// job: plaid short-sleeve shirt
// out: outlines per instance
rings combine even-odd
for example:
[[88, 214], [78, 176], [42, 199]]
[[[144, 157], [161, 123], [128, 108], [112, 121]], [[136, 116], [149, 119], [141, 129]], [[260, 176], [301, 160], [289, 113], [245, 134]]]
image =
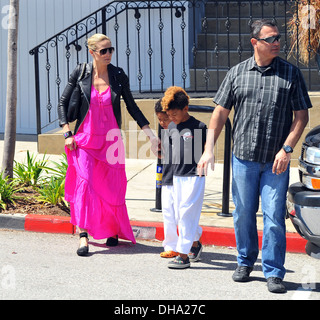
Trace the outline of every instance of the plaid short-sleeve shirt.
[[305, 110], [312, 107], [304, 79], [299, 69], [281, 58], [276, 57], [268, 67], [261, 68], [257, 65], [253, 55], [252, 57], [240, 63], [229, 70], [218, 91], [213, 101], [217, 104], [225, 108], [231, 110], [234, 106], [233, 133], [233, 152], [235, 156], [243, 160], [254, 161], [264, 163], [273, 161], [275, 156], [282, 147], [289, 133], [292, 122], [293, 115], [293, 111], [301, 110]]

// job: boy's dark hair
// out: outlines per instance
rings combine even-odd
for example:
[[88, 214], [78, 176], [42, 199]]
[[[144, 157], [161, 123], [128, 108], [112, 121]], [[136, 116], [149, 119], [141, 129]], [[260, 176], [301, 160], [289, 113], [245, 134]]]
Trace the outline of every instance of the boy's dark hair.
[[155, 104], [155, 113], [165, 113], [161, 104], [162, 98], [160, 98]]
[[170, 110], [173, 109], [178, 109], [182, 110], [185, 107], [189, 105], [189, 97], [184, 89], [180, 87], [174, 86], [167, 88], [161, 103], [164, 111]]
[[277, 27], [277, 25], [275, 21], [271, 19], [261, 19], [254, 21], [250, 26], [251, 34], [251, 38], [258, 38], [262, 28], [265, 26], [273, 27]]

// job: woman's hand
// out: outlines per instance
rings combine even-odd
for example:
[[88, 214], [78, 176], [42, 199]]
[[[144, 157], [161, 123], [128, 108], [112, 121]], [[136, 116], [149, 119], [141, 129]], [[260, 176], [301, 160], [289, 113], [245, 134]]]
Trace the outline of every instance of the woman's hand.
[[150, 125], [146, 125], [141, 128], [149, 139], [151, 143], [151, 150], [157, 158], [161, 158], [161, 141], [153, 132], [149, 126]]
[[65, 141], [65, 146], [71, 151], [76, 150], [77, 146], [76, 142], [74, 138], [74, 136], [72, 136], [68, 138]]
[[[70, 135], [69, 137], [65, 139], [65, 146], [71, 151], [76, 149], [77, 147], [77, 145], [73, 135], [71, 135], [72, 133], [70, 132], [71, 137]], [[63, 127], [63, 132], [64, 134], [69, 133], [70, 129], [69, 124], [64, 124]]]
[[151, 146], [151, 150], [154, 154], [156, 157], [161, 158], [161, 141], [158, 137], [154, 136], [150, 138]]

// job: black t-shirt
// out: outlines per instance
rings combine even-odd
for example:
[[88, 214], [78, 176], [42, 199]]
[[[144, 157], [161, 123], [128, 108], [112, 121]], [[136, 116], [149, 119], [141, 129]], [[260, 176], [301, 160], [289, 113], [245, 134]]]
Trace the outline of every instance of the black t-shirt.
[[203, 152], [206, 139], [206, 134], [207, 128], [205, 124], [191, 116], [188, 120], [177, 125], [173, 121], [169, 124], [168, 129], [164, 131], [161, 138], [164, 151], [164, 158], [162, 159], [163, 167], [162, 185], [168, 185], [172, 184], [172, 175], [181, 176], [192, 176], [197, 175], [197, 164]]
[[162, 185], [171, 185], [173, 184], [172, 177], [173, 179], [172, 164], [171, 166], [172, 160], [172, 149], [171, 149], [169, 141], [170, 137], [169, 133], [169, 129], [161, 129], [161, 139], [162, 153], [162, 157], [161, 162], [163, 166], [162, 169]]

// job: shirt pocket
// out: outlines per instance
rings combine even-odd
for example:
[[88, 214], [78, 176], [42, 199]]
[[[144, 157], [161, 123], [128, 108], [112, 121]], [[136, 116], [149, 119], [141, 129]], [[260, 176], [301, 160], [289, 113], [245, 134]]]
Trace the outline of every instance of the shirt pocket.
[[271, 106], [270, 111], [268, 118], [268, 126], [267, 126], [270, 136], [274, 136], [279, 134], [284, 126], [287, 118], [287, 111], [290, 94], [290, 93], [289, 89], [280, 87], [277, 91], [276, 91], [273, 98], [271, 102]]
[[277, 90], [276, 89], [275, 94], [273, 98], [273, 103], [277, 106], [285, 108], [288, 104], [290, 95], [290, 88], [282, 87], [281, 87]]

